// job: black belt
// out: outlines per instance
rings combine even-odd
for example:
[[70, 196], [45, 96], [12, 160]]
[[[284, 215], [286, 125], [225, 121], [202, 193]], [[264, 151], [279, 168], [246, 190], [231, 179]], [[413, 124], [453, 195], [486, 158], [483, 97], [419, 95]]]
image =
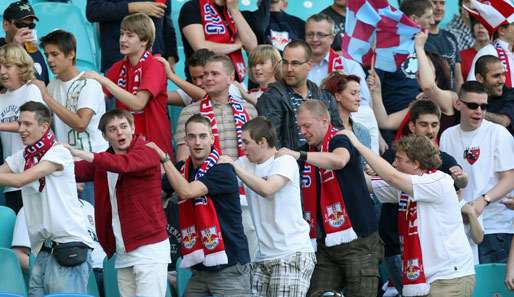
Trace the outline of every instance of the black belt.
[[41, 251], [46, 252], [50, 254], [54, 253], [53, 252], [53, 249], [59, 244], [54, 241], [50, 240], [45, 240], [42, 246]]

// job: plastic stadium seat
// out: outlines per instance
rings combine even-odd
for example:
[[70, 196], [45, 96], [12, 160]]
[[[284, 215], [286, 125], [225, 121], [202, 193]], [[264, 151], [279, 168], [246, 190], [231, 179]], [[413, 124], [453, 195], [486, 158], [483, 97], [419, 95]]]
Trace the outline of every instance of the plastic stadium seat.
[[111, 259], [105, 258], [103, 264], [103, 272], [104, 288], [105, 296], [108, 297], [119, 297], [119, 291], [117, 281], [117, 275], [116, 271], [114, 267], [115, 259], [115, 254]]
[[506, 270], [506, 264], [481, 264], [475, 266], [476, 276], [476, 284], [472, 297], [514, 297], [514, 292], [510, 292], [505, 286], [504, 282], [504, 278]]
[[96, 280], [95, 275], [93, 271], [92, 270], [89, 276], [87, 290], [89, 295], [91, 295], [95, 297], [99, 297], [100, 295]]
[[7, 248], [11, 247], [13, 231], [16, 219], [16, 215], [14, 211], [9, 208], [4, 206], [0, 206], [0, 247]]
[[176, 286], [178, 297], [182, 297], [183, 296], [190, 278], [192, 274], [190, 269], [180, 267], [181, 263], [181, 258], [179, 258], [176, 264], [177, 273]]
[[60, 293], [56, 294], [50, 294], [44, 296], [46, 297], [93, 297], [93, 296], [85, 294], [67, 293]]
[[286, 10], [287, 13], [298, 17], [305, 20], [310, 16], [314, 14], [319, 12], [332, 4], [334, 0], [296, 0], [292, 1], [288, 1], [288, 6]]
[[4, 248], [0, 248], [0, 292], [16, 294], [26, 296], [27, 292], [22, 272], [21, 267], [15, 253], [10, 249]]
[[94, 25], [87, 21], [84, 15], [77, 6], [71, 3], [51, 2], [38, 2], [33, 5], [36, 14], [40, 20], [37, 24], [36, 28], [38, 32], [38, 37], [40, 38], [52, 31], [60, 28], [73, 33], [77, 41], [77, 62], [82, 61], [86, 64], [95, 66], [95, 70], [99, 70], [98, 59], [98, 52], [95, 43], [95, 29]]
[[13, 294], [0, 292], [0, 297], [24, 297], [24, 296], [16, 294]]

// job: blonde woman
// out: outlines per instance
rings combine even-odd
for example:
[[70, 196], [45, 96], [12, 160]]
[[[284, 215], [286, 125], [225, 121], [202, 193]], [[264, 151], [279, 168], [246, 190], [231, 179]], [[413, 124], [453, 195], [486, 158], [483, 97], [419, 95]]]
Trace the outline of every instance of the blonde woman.
[[270, 45], [259, 45], [252, 51], [248, 57], [249, 69], [249, 77], [251, 81], [259, 85], [260, 87], [247, 91], [239, 84], [242, 95], [245, 100], [254, 105], [256, 104], [258, 99], [267, 88], [269, 84], [273, 83], [281, 79], [281, 57], [279, 52]]
[[[26, 51], [20, 46], [13, 43], [9, 43], [0, 48], [0, 82], [3, 87], [4, 91], [0, 96], [0, 136], [2, 144], [3, 154], [3, 159], [24, 148], [24, 146], [19, 135], [12, 132], [17, 132], [18, 126], [19, 107], [29, 101], [35, 101], [42, 102], [42, 97], [39, 88], [29, 82], [34, 78], [33, 61]], [[6, 187], [4, 189], [6, 205], [11, 208], [17, 213], [22, 205], [21, 190], [16, 188]]]

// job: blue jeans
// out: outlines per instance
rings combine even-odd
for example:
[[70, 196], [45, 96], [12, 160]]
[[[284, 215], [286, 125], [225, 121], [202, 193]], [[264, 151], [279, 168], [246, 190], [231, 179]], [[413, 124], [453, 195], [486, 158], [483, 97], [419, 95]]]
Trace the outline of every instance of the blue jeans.
[[482, 243], [478, 246], [479, 256], [479, 260], [480, 264], [491, 263], [506, 263], [510, 249], [513, 234], [503, 233], [498, 233], [494, 234], [485, 234]]
[[41, 297], [48, 294], [55, 293], [72, 293], [87, 294], [87, 286], [90, 270], [91, 272], [91, 251], [88, 252], [88, 260], [78, 266], [68, 267], [62, 266], [58, 264], [54, 256], [47, 252], [41, 251], [37, 256], [32, 270], [29, 285], [29, 297]]
[[384, 265], [387, 271], [388, 276], [390, 280], [393, 284], [399, 293], [401, 294], [403, 285], [402, 284], [402, 256], [400, 255], [393, 255], [395, 256], [390, 256], [384, 257]]

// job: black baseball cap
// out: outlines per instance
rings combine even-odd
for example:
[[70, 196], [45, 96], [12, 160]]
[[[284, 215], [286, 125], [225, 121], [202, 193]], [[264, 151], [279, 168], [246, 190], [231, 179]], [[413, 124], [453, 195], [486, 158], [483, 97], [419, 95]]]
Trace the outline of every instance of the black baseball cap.
[[17, 1], [12, 3], [4, 10], [3, 16], [4, 18], [5, 19], [10, 21], [23, 19], [28, 17], [32, 17], [38, 21], [40, 20], [35, 16], [35, 15], [34, 11], [30, 4], [29, 4], [25, 1]]

